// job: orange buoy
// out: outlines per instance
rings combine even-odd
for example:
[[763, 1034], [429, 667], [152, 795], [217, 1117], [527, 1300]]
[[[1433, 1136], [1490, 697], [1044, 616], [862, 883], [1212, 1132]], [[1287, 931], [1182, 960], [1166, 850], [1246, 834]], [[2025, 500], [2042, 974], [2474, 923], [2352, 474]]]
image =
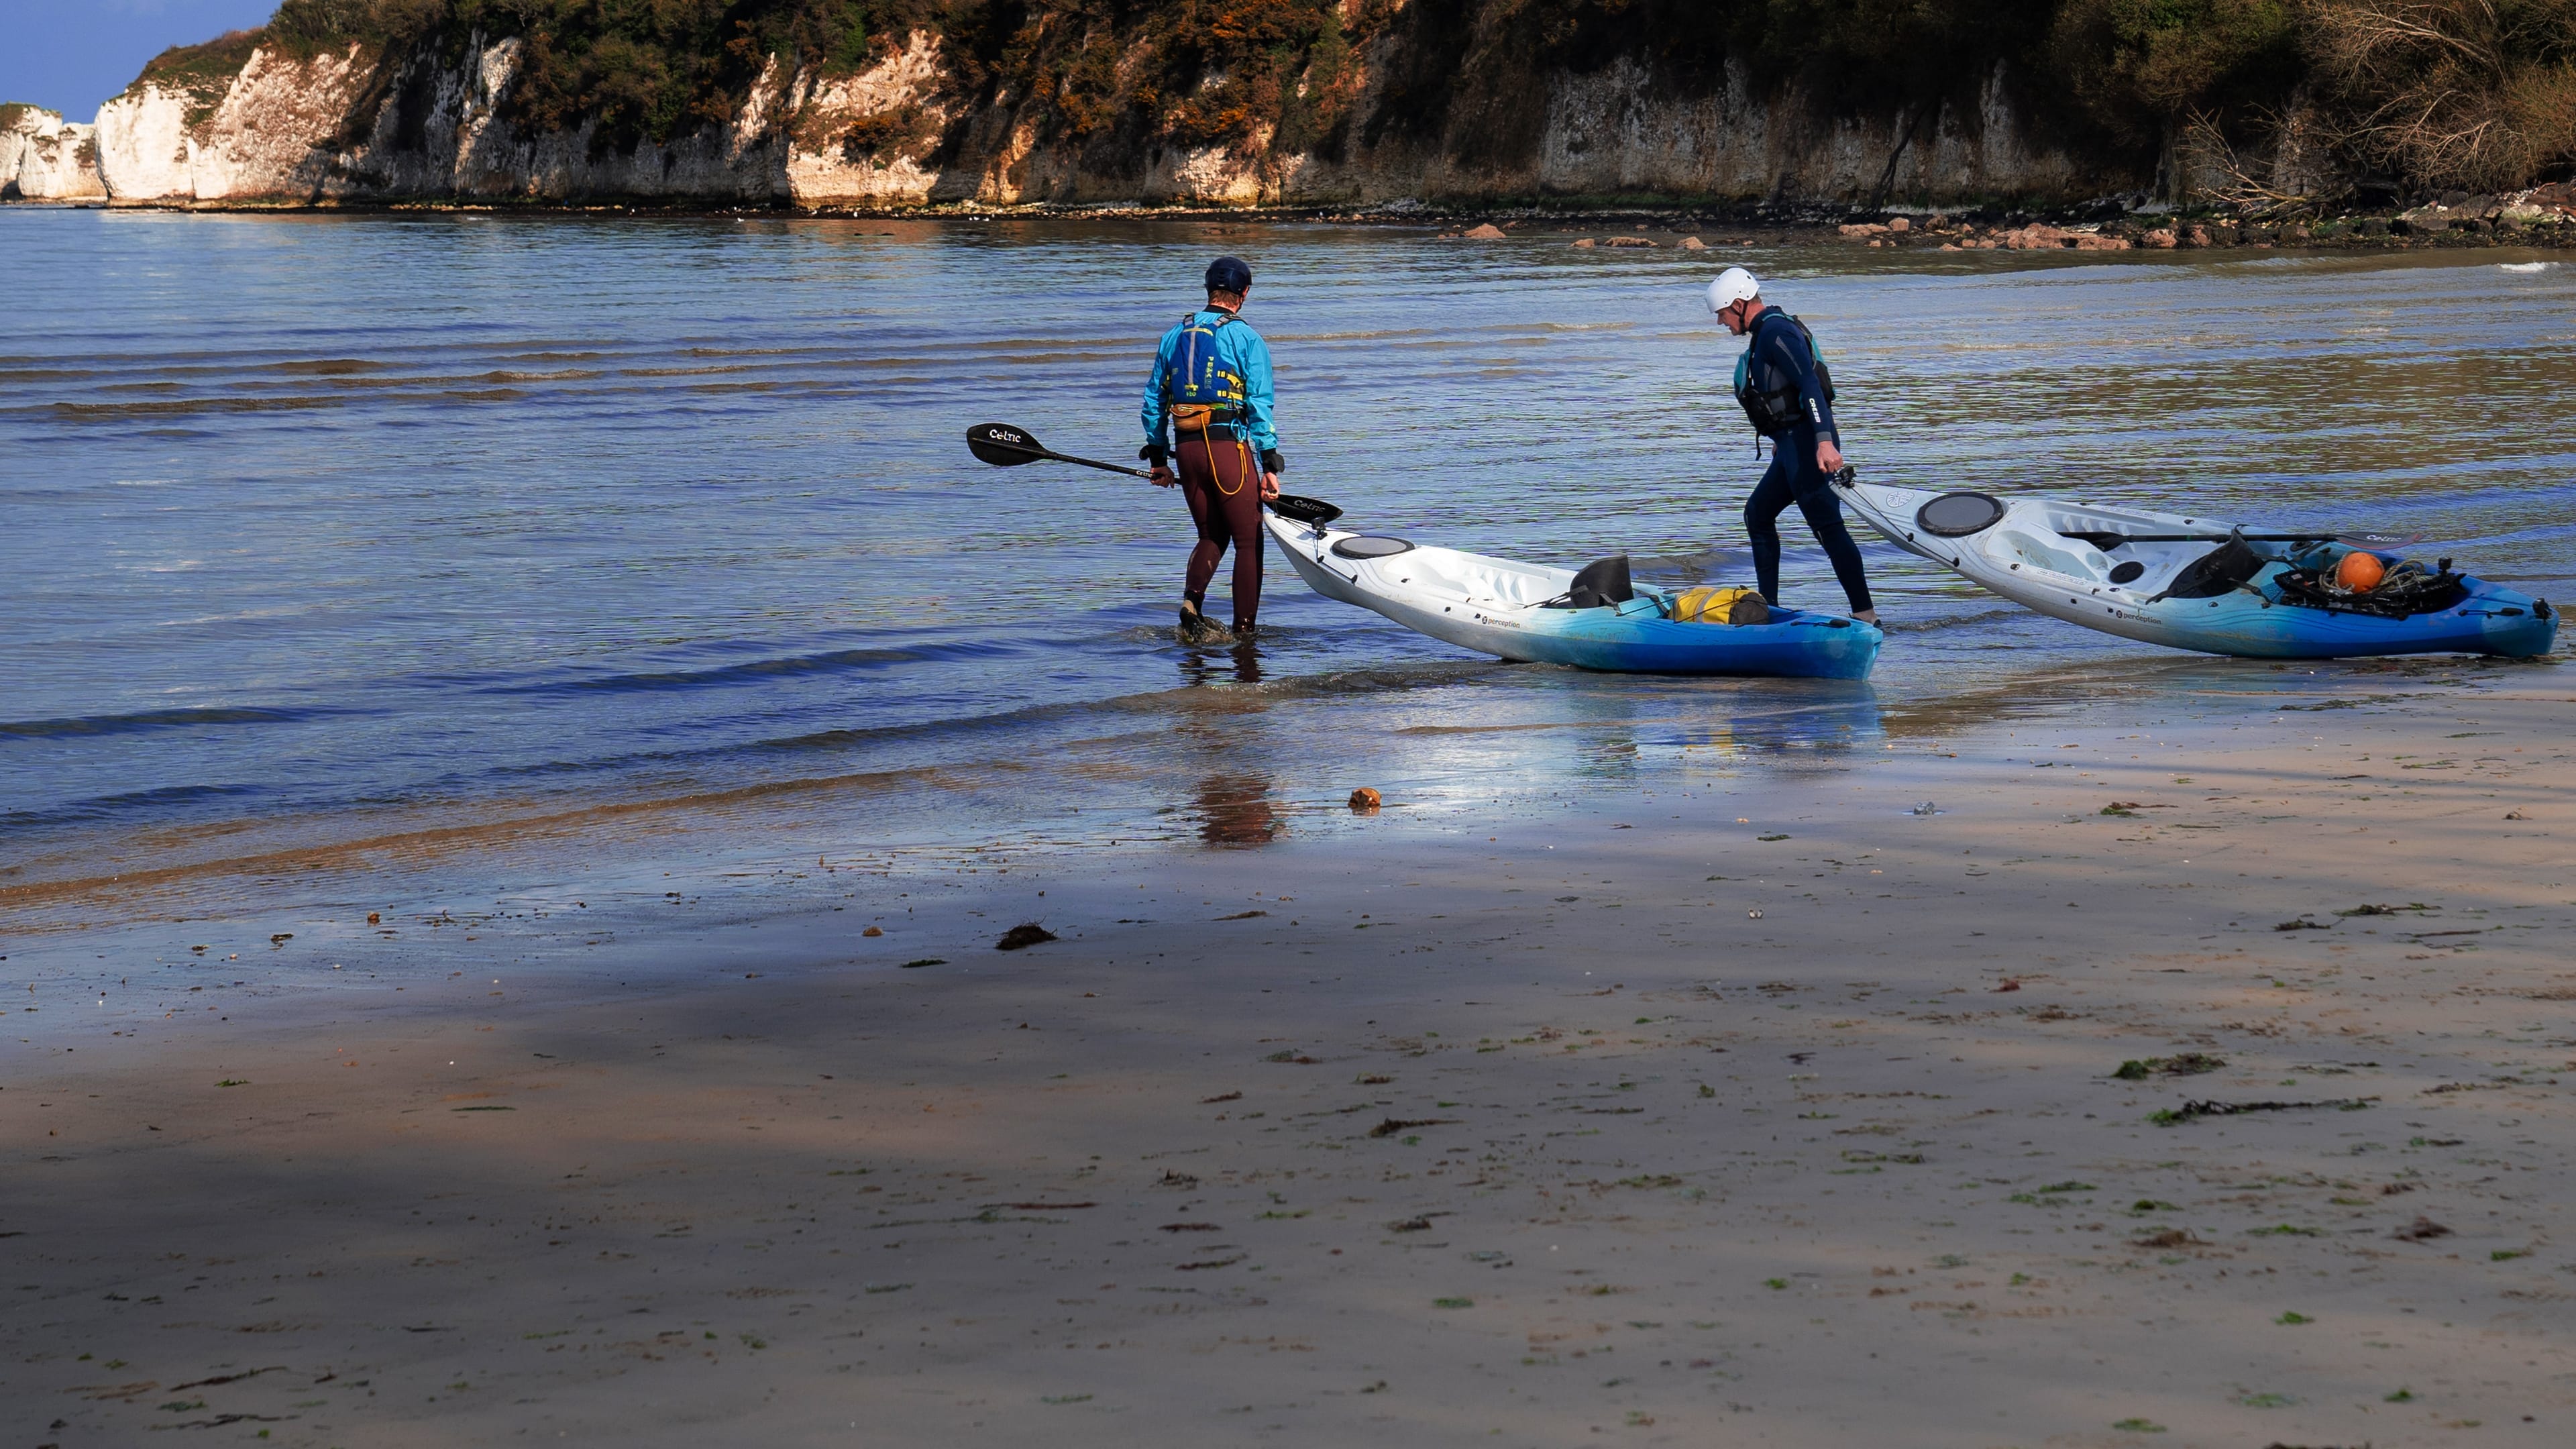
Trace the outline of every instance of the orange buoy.
[[2352, 592], [2366, 592], [2376, 587], [2385, 578], [2385, 567], [2375, 555], [2365, 551], [2356, 550], [2345, 555], [2338, 563], [2335, 570], [2335, 581], [2343, 588]]

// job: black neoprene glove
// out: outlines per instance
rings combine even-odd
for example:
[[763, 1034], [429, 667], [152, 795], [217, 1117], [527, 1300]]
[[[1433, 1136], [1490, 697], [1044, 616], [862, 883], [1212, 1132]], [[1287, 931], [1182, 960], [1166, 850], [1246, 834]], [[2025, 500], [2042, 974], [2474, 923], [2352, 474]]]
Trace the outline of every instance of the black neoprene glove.
[[1274, 474], [1283, 474], [1286, 470], [1285, 459], [1278, 449], [1264, 449], [1261, 454], [1261, 460], [1265, 471]]
[[1166, 446], [1158, 442], [1145, 445], [1137, 455], [1140, 460], [1148, 461], [1151, 465], [1158, 468], [1168, 466], [1169, 458], [1169, 451]]

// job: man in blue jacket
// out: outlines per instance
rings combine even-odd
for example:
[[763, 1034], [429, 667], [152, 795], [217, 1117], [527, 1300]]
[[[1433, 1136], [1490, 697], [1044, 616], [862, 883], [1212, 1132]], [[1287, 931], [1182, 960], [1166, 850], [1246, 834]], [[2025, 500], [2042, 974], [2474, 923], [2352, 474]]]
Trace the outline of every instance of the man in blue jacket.
[[1207, 306], [1187, 316], [1163, 337], [1152, 374], [1145, 385], [1141, 418], [1146, 441], [1138, 456], [1151, 462], [1153, 482], [1166, 487], [1179, 483], [1197, 528], [1198, 540], [1188, 563], [1179, 628], [1184, 641], [1213, 626], [1202, 615], [1206, 590], [1230, 542], [1235, 552], [1231, 583], [1234, 633], [1242, 637], [1254, 631], [1260, 597], [1263, 557], [1261, 503], [1277, 496], [1284, 466], [1273, 421], [1273, 367], [1266, 343], [1239, 315], [1253, 278], [1246, 264], [1231, 256], [1218, 258], [1206, 271]]
[[1746, 503], [1744, 521], [1753, 550], [1759, 590], [1768, 602], [1778, 603], [1781, 544], [1775, 520], [1794, 500], [1824, 550], [1848, 597], [1852, 618], [1877, 623], [1858, 548], [1844, 523], [1829, 480], [1845, 465], [1831, 408], [1832, 383], [1802, 322], [1762, 300], [1756, 278], [1739, 266], [1722, 272], [1707, 291], [1711, 310], [1733, 335], [1750, 337], [1737, 373], [1736, 393], [1757, 431], [1773, 441], [1772, 463]]

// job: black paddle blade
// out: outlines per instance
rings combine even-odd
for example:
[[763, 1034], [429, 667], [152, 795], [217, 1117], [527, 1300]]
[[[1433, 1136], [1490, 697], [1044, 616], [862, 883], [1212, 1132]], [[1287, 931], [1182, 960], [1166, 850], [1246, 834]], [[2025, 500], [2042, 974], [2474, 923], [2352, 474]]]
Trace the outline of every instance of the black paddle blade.
[[975, 457], [989, 464], [1000, 466], [1012, 466], [1028, 463], [1049, 456], [1048, 451], [1029, 433], [1012, 425], [986, 422], [967, 429], [968, 446]]
[[1267, 507], [1274, 513], [1291, 521], [1317, 527], [1328, 525], [1343, 515], [1343, 510], [1325, 501], [1311, 497], [1283, 494], [1268, 501]]

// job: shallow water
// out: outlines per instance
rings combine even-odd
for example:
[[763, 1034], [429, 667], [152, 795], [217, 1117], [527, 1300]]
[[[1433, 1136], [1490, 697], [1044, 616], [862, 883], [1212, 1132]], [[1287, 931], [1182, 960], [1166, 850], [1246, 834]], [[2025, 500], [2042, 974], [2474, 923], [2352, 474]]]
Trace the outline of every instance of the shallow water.
[[[1750, 580], [1737, 509], [1761, 467], [1724, 387], [1734, 351], [1697, 296], [1717, 258], [1751, 264], [1815, 328], [1836, 372], [1848, 453], [1881, 481], [2062, 491], [2280, 524], [2425, 532], [2470, 570], [2563, 597], [2576, 570], [2576, 269], [2500, 250], [2422, 255], [1889, 256], [1841, 247], [1578, 252], [1558, 238], [1469, 246], [1411, 230], [1259, 225], [127, 214], [0, 209], [0, 246], [18, 277], [51, 279], [0, 317], [0, 590], [13, 624], [0, 644], [0, 864], [78, 877], [138, 839], [174, 857], [688, 797], [706, 819], [782, 791], [860, 792], [908, 830], [964, 801], [980, 826], [1107, 798], [1159, 798], [1213, 843], [1258, 842], [1353, 760], [1418, 789], [1573, 788], [1632, 769], [1636, 749], [1758, 749], [1786, 763], [1879, 739], [1944, 711], [2079, 708], [2105, 691], [2266, 688], [2253, 667], [2191, 661], [2026, 614], [1864, 537], [1891, 636], [1872, 684], [1634, 680], [1492, 664], [1312, 595], [1274, 558], [1256, 651], [1192, 652], [1169, 639], [1189, 527], [1178, 496], [1075, 468], [987, 469], [961, 447], [968, 423], [1009, 419], [1067, 451], [1128, 458], [1142, 373], [1209, 254], [1239, 252], [1260, 276], [1248, 314], [1274, 344], [1291, 489], [1334, 499], [1370, 529], [1568, 565], [1627, 550], [1648, 578]], [[1829, 572], [1793, 512], [1784, 521], [1790, 602], [1839, 608]]]

